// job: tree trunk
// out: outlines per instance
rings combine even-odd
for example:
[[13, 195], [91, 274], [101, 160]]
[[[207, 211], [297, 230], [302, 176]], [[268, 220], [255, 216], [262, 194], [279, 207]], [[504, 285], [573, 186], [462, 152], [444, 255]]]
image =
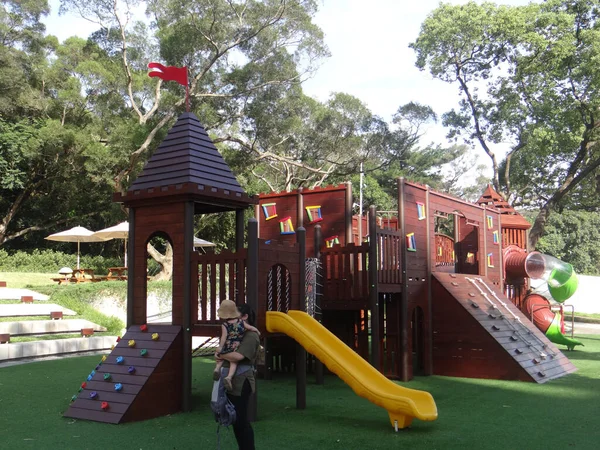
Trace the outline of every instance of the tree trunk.
[[166, 250], [164, 255], [157, 251], [155, 247], [148, 243], [147, 250], [150, 256], [161, 265], [161, 271], [157, 274], [150, 278], [153, 281], [166, 281], [171, 280], [173, 271], [173, 249], [171, 245], [167, 242], [166, 246]]

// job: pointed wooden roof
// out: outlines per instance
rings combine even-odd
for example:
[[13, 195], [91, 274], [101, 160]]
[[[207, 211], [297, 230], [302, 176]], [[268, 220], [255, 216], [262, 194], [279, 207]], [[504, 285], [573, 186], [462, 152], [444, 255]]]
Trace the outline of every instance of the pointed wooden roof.
[[521, 215], [501, 196], [496, 192], [489, 183], [484, 192], [477, 202], [481, 206], [485, 205], [487, 206], [491, 206], [499, 210], [501, 214], [500, 218], [502, 227], [508, 228], [529, 229], [532, 225]]
[[150, 198], [179, 196], [183, 195], [192, 196], [196, 203], [211, 205], [206, 208], [196, 206], [197, 212], [213, 212], [244, 208], [251, 204], [257, 204], [257, 199], [248, 196], [217, 149], [198, 119], [193, 113], [183, 113], [145, 165], [142, 171], [124, 196], [116, 195], [115, 200], [129, 204], [133, 201]]

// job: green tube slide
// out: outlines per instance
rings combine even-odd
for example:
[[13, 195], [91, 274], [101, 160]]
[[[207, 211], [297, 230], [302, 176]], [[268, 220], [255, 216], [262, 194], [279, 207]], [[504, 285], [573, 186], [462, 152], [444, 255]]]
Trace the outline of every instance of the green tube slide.
[[560, 303], [562, 303], [573, 295], [577, 289], [578, 285], [578, 277], [570, 264], [564, 263], [564, 266], [559, 269], [557, 268], [553, 269], [548, 279], [548, 289], [554, 300]]
[[573, 350], [575, 346], [579, 345], [583, 346], [583, 344], [578, 340], [568, 337], [561, 333], [561, 329], [560, 324], [561, 320], [561, 316], [560, 312], [557, 312], [551, 324], [545, 334], [549, 339], [553, 343], [567, 346], [568, 350]]

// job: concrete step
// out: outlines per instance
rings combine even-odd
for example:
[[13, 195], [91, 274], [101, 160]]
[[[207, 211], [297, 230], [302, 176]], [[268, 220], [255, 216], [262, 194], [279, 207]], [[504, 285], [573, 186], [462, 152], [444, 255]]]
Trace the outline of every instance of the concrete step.
[[38, 303], [31, 304], [0, 304], [0, 317], [13, 317], [36, 316], [50, 315], [50, 312], [58, 311], [62, 311], [64, 315], [76, 315], [76, 312], [56, 304]]
[[91, 352], [109, 350], [116, 342], [117, 336], [96, 336], [98, 337], [80, 338], [74, 338], [51, 340], [36, 341], [16, 343], [0, 344], [0, 363], [12, 360], [16, 360], [24, 358], [33, 358], [54, 355], [63, 355], [75, 353]]
[[0, 334], [7, 333], [13, 336], [37, 335], [53, 333], [79, 333], [82, 328], [93, 328], [95, 332], [105, 332], [106, 328], [84, 319], [69, 319], [67, 320], [38, 320], [28, 321], [6, 322], [0, 322]]

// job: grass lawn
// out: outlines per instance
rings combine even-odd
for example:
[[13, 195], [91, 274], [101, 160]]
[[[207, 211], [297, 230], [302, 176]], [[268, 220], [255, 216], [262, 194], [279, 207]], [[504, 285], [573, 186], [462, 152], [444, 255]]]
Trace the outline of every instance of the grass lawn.
[[61, 276], [56, 273], [35, 273], [13, 272], [0, 272], [0, 281], [6, 281], [9, 288], [31, 288], [35, 290], [36, 285], [37, 286], [57, 285], [50, 279]]
[[[335, 376], [327, 376], [323, 387], [310, 383], [307, 390], [307, 410], [295, 410], [295, 379], [291, 376], [280, 376], [272, 381], [259, 381], [259, 421], [254, 424], [257, 449], [315, 450], [328, 449], [358, 450], [383, 449], [514, 449], [523, 450], [596, 449], [600, 440], [600, 336], [583, 336], [584, 347], [568, 354], [579, 370], [574, 374], [540, 385], [532, 383], [438, 377], [418, 377], [406, 386], [431, 392], [437, 404], [440, 418], [434, 422], [414, 421], [412, 428], [395, 433], [389, 423], [387, 412], [359, 397]], [[193, 359], [194, 411], [137, 423], [113, 425], [62, 418], [72, 396], [99, 359], [99, 355], [25, 364], [0, 369], [0, 407], [3, 413], [0, 422], [1, 447], [8, 449], [193, 449], [216, 448], [216, 426], [209, 408], [212, 362], [202, 358]], [[221, 449], [237, 449], [231, 430], [221, 429]]]

